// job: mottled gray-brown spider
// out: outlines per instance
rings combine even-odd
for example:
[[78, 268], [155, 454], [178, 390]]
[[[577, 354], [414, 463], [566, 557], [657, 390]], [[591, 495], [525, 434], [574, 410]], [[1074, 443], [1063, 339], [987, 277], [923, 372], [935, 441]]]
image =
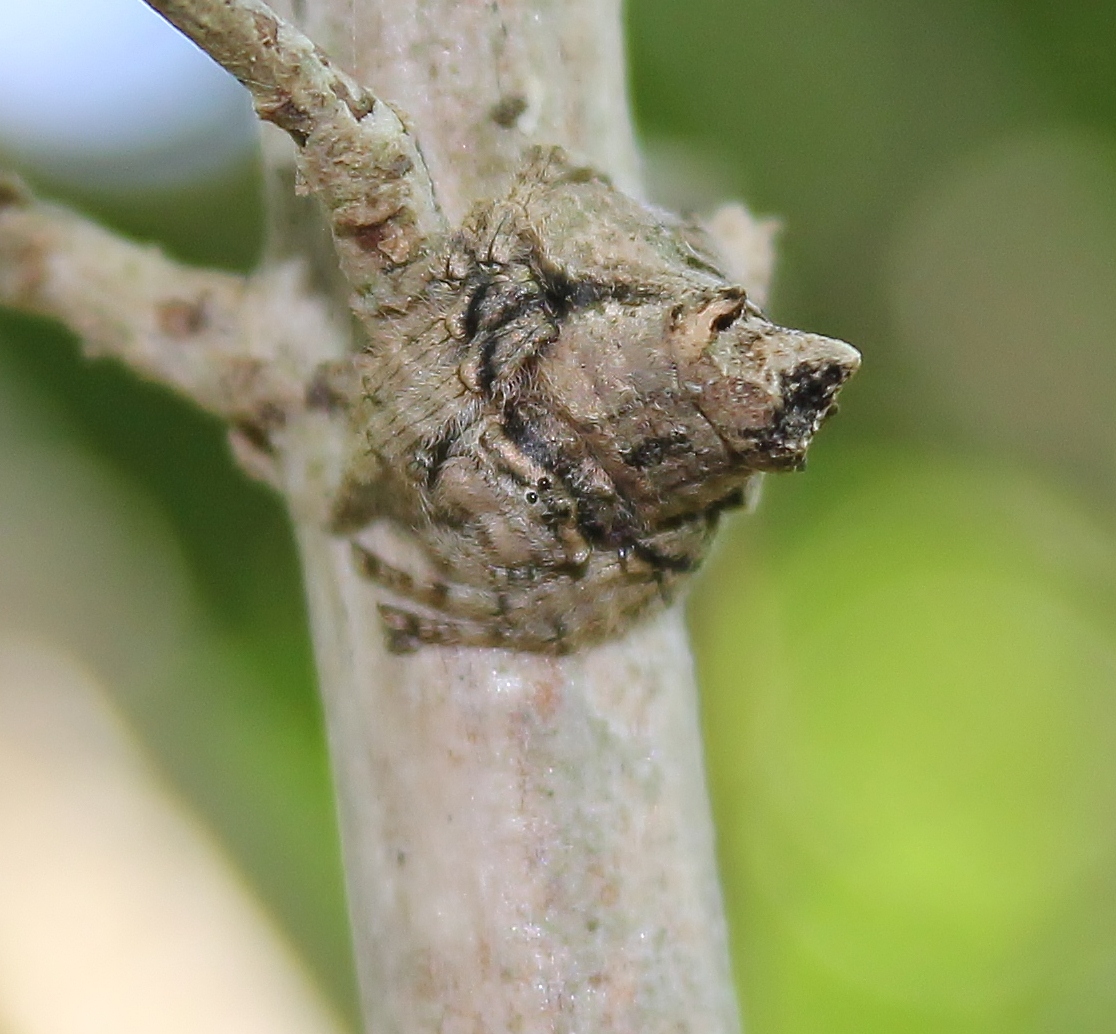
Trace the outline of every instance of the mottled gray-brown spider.
[[860, 363], [858, 352], [842, 342], [773, 325], [723, 273], [711, 244], [699, 230], [627, 198], [601, 177], [552, 150], [535, 154], [506, 197], [480, 206], [421, 261], [398, 297], [360, 296], [354, 304], [368, 332], [368, 346], [330, 382], [345, 400], [358, 446], [334, 509], [337, 529], [354, 531], [373, 518], [394, 520], [414, 533], [428, 554], [434, 574], [406, 572], [357, 545], [359, 566], [399, 601], [380, 608], [393, 650], [407, 651], [425, 644], [462, 644], [562, 652], [612, 636], [650, 608], [669, 601], [701, 562], [722, 511], [742, 505], [748, 484], [762, 472], [797, 469], [839, 389]]
[[[258, 114], [293, 140], [298, 188], [320, 200], [363, 335], [353, 351], [318, 304], [286, 305], [276, 295], [279, 266], [248, 279], [199, 274], [152, 259], [35, 204], [20, 187], [0, 183], [0, 238], [16, 274], [0, 278], [0, 298], [66, 319], [88, 336], [230, 420], [235, 452], [248, 469], [283, 489], [307, 519], [354, 540], [354, 562], [394, 598], [379, 609], [393, 649], [406, 652], [425, 644], [496, 646], [559, 653], [612, 637], [650, 609], [669, 601], [702, 560], [722, 511], [742, 504], [762, 472], [796, 469], [860, 356], [842, 342], [773, 325], [725, 274], [713, 243], [696, 227], [636, 202], [559, 150], [532, 146], [526, 131], [507, 126], [509, 150], [474, 186], [498, 193], [476, 203], [459, 228], [449, 226], [408, 118], [332, 64], [313, 42], [259, 0], [147, 0], [249, 88]], [[96, 299], [71, 307], [67, 256], [84, 248], [112, 268], [129, 319], [105, 318]], [[142, 302], [162, 279], [173, 279], [175, 293], [136, 308], [132, 287]], [[386, 530], [390, 545], [381, 556], [375, 543]], [[272, 307], [295, 321], [279, 327]]]
[[[428, 644], [496, 646], [561, 653], [612, 636], [652, 607], [670, 600], [704, 556], [720, 513], [740, 504], [757, 474], [800, 467], [809, 443], [860, 357], [845, 343], [774, 326], [726, 276], [702, 232], [632, 200], [555, 148], [533, 148], [519, 135], [526, 163], [502, 196], [478, 202], [459, 228], [449, 227], [406, 117], [335, 67], [313, 43], [258, 0], [223, 0], [202, 7], [179, 0], [148, 0], [249, 87], [259, 116], [281, 127], [295, 143], [300, 186], [321, 200], [367, 344], [358, 354], [319, 365], [305, 394], [306, 407], [328, 409], [339, 441], [351, 443], [345, 471], [329, 470], [333, 529], [355, 536], [374, 521], [409, 530], [426, 555], [406, 571], [361, 544], [355, 562], [398, 601], [380, 608], [392, 648], [402, 651]], [[285, 389], [243, 425], [268, 449], [267, 426], [298, 418], [299, 405], [281, 401]]]

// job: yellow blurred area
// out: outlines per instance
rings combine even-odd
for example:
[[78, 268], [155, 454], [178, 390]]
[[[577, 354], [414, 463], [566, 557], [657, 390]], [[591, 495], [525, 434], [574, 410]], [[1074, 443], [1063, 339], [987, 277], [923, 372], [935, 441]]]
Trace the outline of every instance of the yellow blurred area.
[[256, 902], [211, 839], [155, 779], [120, 726], [101, 687], [55, 645], [0, 633], [0, 1020], [12, 1034], [89, 1034], [94, 1031], [235, 1034], [335, 1034], [341, 1030]]

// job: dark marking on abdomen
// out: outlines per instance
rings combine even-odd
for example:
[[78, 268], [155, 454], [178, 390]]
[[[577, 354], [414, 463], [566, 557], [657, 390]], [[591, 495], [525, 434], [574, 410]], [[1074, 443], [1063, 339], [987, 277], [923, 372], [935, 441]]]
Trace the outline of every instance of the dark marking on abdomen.
[[668, 457], [685, 453], [690, 447], [690, 442], [685, 433], [675, 429], [671, 434], [646, 438], [630, 449], [622, 450], [620, 455], [625, 464], [636, 469], [640, 469], [660, 464]]

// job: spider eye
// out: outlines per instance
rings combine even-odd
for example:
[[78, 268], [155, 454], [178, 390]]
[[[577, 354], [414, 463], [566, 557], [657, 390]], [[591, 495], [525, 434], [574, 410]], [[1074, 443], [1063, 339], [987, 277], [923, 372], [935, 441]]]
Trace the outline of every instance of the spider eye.
[[537, 504], [539, 498], [538, 494], [534, 491], [528, 490], [525, 495], [526, 502], [531, 505]]
[[540, 491], [548, 491], [551, 487], [551, 482], [549, 478], [544, 476], [539, 478], [537, 482], [537, 486]]

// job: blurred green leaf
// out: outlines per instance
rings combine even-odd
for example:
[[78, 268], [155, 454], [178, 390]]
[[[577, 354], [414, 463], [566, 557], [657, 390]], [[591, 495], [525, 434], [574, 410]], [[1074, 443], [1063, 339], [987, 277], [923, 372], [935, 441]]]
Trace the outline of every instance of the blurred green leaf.
[[[1116, 724], [1111, 688], [1116, 681], [1115, 541], [1066, 504], [1024, 480], [914, 454], [827, 455], [824, 484], [778, 486], [758, 526], [739, 526], [715, 562], [694, 609], [718, 827], [745, 991], [759, 1031], [851, 1030], [1030, 1031], [1032, 999], [1056, 1000], [1058, 981], [1098, 950], [1091, 937], [1079, 930], [1073, 964], [1051, 950], [1050, 929], [1067, 905], [1088, 899], [1101, 872], [1116, 876], [1116, 760], [1110, 748]], [[1052, 954], [1041, 983], [1034, 980], [1033, 959]]]

